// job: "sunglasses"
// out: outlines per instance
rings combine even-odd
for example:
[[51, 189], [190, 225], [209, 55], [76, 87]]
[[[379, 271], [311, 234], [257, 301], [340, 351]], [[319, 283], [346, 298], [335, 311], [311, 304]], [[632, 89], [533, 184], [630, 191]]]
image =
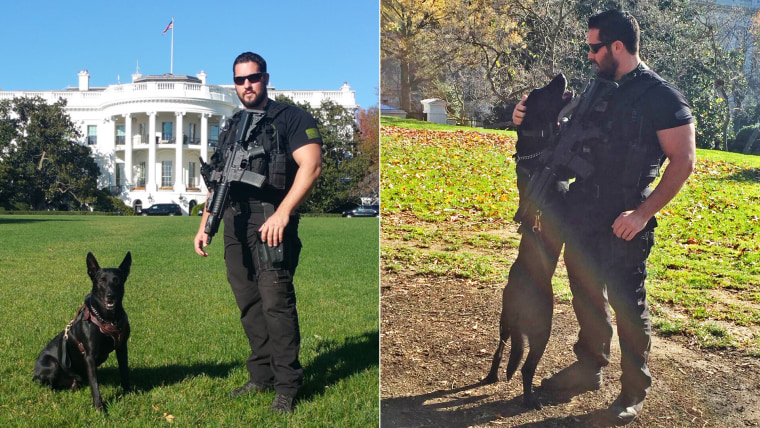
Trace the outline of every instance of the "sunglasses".
[[236, 85], [242, 85], [244, 84], [246, 80], [250, 81], [252, 84], [261, 81], [262, 78], [265, 73], [258, 72], [260, 73], [256, 73], [245, 76], [234, 76], [233, 80]]
[[593, 54], [595, 54], [604, 46], [606, 46], [610, 43], [604, 42], [601, 42], [597, 43], [589, 43], [588, 46], [590, 50]]

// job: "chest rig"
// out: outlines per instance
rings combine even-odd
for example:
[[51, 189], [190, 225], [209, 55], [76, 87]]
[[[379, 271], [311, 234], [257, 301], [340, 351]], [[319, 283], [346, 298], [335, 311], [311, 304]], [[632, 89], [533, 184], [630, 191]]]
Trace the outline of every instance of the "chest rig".
[[607, 205], [611, 210], [634, 210], [651, 192], [649, 186], [659, 174], [659, 170], [664, 158], [655, 131], [642, 110], [642, 98], [651, 89], [665, 82], [642, 65], [622, 79], [616, 89], [607, 92], [590, 101], [591, 105], [586, 115], [577, 118], [585, 136], [577, 153], [595, 167], [591, 176], [579, 178], [573, 186], [587, 195], [586, 199], [597, 200], [597, 204]]
[[[288, 153], [287, 146], [279, 134], [274, 122], [275, 118], [286, 108], [286, 104], [269, 100], [264, 115], [255, 126], [250, 127], [245, 138], [246, 147], [249, 151], [254, 150], [262, 154], [252, 157], [247, 166], [248, 170], [263, 175], [266, 179], [265, 184], [277, 190], [286, 190], [291, 182], [293, 173], [292, 160]], [[229, 149], [235, 142], [235, 136], [237, 129], [241, 124], [242, 112], [238, 112], [225, 125], [220, 133], [219, 140], [221, 144], [221, 153], [230, 153]], [[216, 160], [218, 165], [223, 165], [225, 160], [220, 156]]]

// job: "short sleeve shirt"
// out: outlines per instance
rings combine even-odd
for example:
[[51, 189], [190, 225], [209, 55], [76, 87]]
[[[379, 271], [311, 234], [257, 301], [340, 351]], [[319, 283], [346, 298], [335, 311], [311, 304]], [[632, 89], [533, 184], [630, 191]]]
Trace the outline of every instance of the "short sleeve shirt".
[[[280, 135], [288, 145], [288, 151], [291, 154], [299, 148], [312, 143], [322, 144], [322, 138], [319, 132], [316, 119], [305, 110], [297, 106], [289, 105], [274, 118], [274, 125]], [[270, 100], [268, 106], [274, 101]]]

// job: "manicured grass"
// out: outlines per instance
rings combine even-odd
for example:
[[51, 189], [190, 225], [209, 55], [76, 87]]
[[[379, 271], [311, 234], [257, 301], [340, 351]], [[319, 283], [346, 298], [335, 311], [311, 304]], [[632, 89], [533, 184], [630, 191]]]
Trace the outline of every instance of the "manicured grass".
[[[275, 415], [268, 411], [274, 392], [229, 399], [228, 392], [248, 380], [244, 364], [249, 348], [239, 320], [239, 313], [225, 275], [221, 231], [209, 248], [209, 258], [196, 256], [191, 245], [200, 219], [196, 217], [0, 216], [4, 242], [0, 252], [0, 377], [0, 418], [5, 426], [162, 426], [173, 422], [179, 426], [378, 426], [379, 406], [378, 219], [303, 218], [299, 232], [304, 245], [295, 279], [302, 338], [301, 361], [305, 369], [305, 380], [293, 415]], [[133, 254], [132, 272], [126, 284], [125, 306], [133, 329], [129, 344], [134, 393], [126, 394], [121, 390], [115, 355], [111, 355], [99, 371], [101, 390], [109, 412], [103, 416], [93, 408], [89, 386], [73, 391], [53, 392], [32, 382], [32, 372], [38, 353], [71, 319], [92, 286], [86, 273], [85, 256], [91, 250], [103, 267], [117, 267], [128, 250]]]
[[[512, 218], [519, 202], [512, 156], [516, 139], [513, 133], [494, 133], [483, 129], [464, 131], [459, 127], [432, 125], [417, 121], [402, 121], [382, 117], [382, 126], [382, 256], [383, 268], [389, 271], [425, 275], [447, 275], [471, 279], [495, 286], [503, 286], [519, 241]], [[698, 149], [698, 159], [695, 171], [682, 191], [658, 216], [655, 247], [649, 260], [648, 292], [656, 327], [666, 334], [681, 334], [696, 338], [702, 345], [715, 348], [735, 347], [760, 356], [760, 162], [760, 157]], [[554, 281], [556, 294], [563, 298], [570, 296], [564, 269], [558, 269]]]

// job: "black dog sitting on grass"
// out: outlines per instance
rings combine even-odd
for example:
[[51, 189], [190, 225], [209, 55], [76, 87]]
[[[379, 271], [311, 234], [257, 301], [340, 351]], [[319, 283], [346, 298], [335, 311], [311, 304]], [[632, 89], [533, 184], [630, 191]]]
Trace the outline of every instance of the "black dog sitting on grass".
[[[491, 370], [482, 383], [487, 384], [498, 381], [498, 370], [507, 339], [511, 338], [511, 349], [507, 369], [507, 380], [511, 379], [522, 359], [524, 348], [523, 336], [527, 337], [530, 350], [521, 370], [523, 379], [524, 405], [540, 410], [541, 404], [533, 393], [532, 382], [538, 363], [544, 352], [550, 336], [553, 311], [553, 293], [551, 281], [563, 243], [561, 236], [559, 217], [562, 211], [562, 183], [558, 183], [557, 191], [551, 195], [551, 200], [540, 214], [528, 213], [530, 217], [519, 219], [521, 225], [519, 230], [522, 235], [518, 255], [510, 270], [507, 284], [503, 292], [502, 307], [500, 322], [500, 341], [493, 358]], [[558, 118], [562, 110], [572, 100], [572, 93], [566, 92], [566, 78], [560, 73], [546, 86], [532, 91], [525, 102], [526, 116], [518, 128], [518, 139], [516, 147], [516, 161], [517, 182], [521, 203], [525, 202], [527, 184], [532, 174], [541, 168], [539, 157], [555, 143], [558, 130]]]
[[129, 274], [131, 265], [131, 253], [128, 252], [118, 268], [101, 268], [92, 253], [88, 253], [86, 261], [89, 275], [92, 281], [92, 291], [85, 298], [76, 315], [63, 331], [47, 344], [38, 357], [34, 370], [34, 380], [55, 389], [75, 389], [85, 378], [90, 383], [93, 400], [93, 406], [100, 410], [104, 408], [97, 377], [96, 368], [104, 362], [112, 351], [116, 351], [122, 387], [126, 391], [130, 390], [127, 343], [130, 333], [130, 329], [126, 313], [122, 305], [125, 282]]

